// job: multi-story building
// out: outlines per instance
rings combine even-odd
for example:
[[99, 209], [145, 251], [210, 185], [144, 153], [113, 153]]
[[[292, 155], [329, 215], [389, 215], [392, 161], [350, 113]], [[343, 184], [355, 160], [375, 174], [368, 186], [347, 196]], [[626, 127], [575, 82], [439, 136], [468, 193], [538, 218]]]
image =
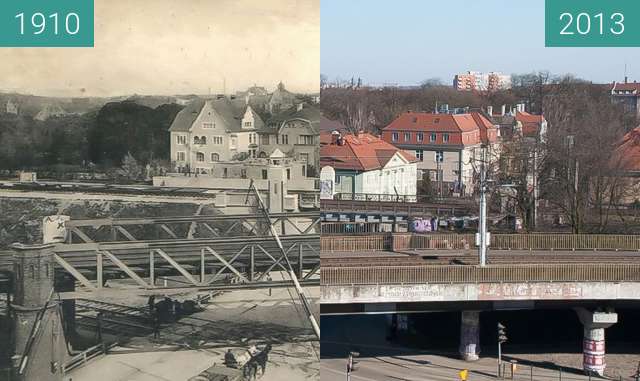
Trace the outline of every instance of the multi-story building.
[[400, 115], [386, 127], [382, 129], [382, 140], [402, 149], [412, 151], [418, 160], [418, 175], [421, 179], [424, 172], [429, 173], [431, 179], [445, 184], [452, 192], [464, 195], [472, 193], [475, 175], [474, 165], [482, 158], [481, 147], [487, 145], [489, 152], [487, 161], [496, 156], [499, 149], [498, 141], [499, 130], [489, 119], [479, 112], [473, 112], [462, 114], [441, 114], [409, 111]]
[[320, 157], [319, 150], [320, 111], [316, 106], [303, 103], [299, 103], [282, 112], [276, 114], [270, 118], [264, 126], [256, 131], [258, 135], [258, 157], [269, 157], [273, 151], [277, 149], [305, 164], [306, 175], [310, 177], [317, 177]]
[[468, 71], [467, 73], [457, 74], [454, 78], [453, 84], [454, 88], [460, 91], [488, 91], [490, 92], [502, 89], [507, 89], [511, 87], [511, 76], [502, 74], [497, 72], [482, 73], [480, 72]]
[[321, 140], [325, 143], [320, 147], [322, 169], [320, 176], [323, 197], [331, 196], [337, 193], [350, 194], [354, 197], [358, 194], [377, 195], [390, 195], [415, 196], [417, 187], [416, 168], [417, 159], [409, 152], [399, 149], [377, 137], [367, 133], [362, 132], [355, 135], [349, 134], [344, 135], [336, 131]]
[[254, 111], [250, 105], [245, 105], [243, 100], [233, 99], [222, 96], [212, 99], [198, 99], [191, 102], [182, 110], [177, 115], [170, 127], [171, 158], [176, 170], [203, 173], [210, 173], [216, 162], [242, 158], [244, 156], [256, 157], [258, 145], [258, 130], [264, 127], [264, 122], [258, 113]]
[[622, 103], [626, 110], [633, 113], [638, 116], [640, 116], [640, 83], [635, 82], [629, 83], [625, 80], [624, 84], [615, 82], [611, 85], [611, 95], [613, 102]]

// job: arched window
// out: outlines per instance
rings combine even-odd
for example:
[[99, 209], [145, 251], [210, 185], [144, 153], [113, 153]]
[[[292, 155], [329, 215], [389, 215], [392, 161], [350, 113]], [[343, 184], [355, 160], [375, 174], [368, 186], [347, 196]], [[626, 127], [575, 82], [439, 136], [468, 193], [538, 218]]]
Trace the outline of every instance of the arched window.
[[206, 142], [206, 137], [204, 136], [202, 136], [200, 140], [200, 144], [204, 145], [208, 144]]
[[194, 136], [193, 144], [200, 144], [200, 140], [198, 136]]
[[197, 152], [196, 155], [196, 161], [200, 162], [204, 162], [205, 158], [205, 157], [204, 153], [200, 152]]
[[211, 153], [211, 160], [212, 162], [216, 162], [219, 161], [219, 154], [217, 153]]

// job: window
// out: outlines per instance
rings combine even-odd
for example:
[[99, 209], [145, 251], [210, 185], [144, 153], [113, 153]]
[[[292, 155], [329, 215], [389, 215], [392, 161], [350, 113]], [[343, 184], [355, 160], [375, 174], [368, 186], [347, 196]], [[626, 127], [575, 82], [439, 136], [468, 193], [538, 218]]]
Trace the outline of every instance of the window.
[[227, 178], [228, 176], [228, 168], [225, 167], [223, 170], [223, 178]]
[[444, 158], [443, 151], [436, 151], [435, 154], [435, 162], [438, 163], [438, 162], [442, 163]]
[[424, 138], [424, 134], [422, 132], [418, 132], [416, 136], [417, 136], [417, 141], [419, 142], [423, 142]]
[[289, 144], [288, 139], [288, 135], [285, 134], [285, 135], [280, 136], [282, 137], [281, 141], [282, 139], [282, 143], [283, 145], [287, 145]]
[[245, 169], [241, 169], [241, 178], [246, 179], [247, 177], [247, 170]]
[[310, 135], [300, 135], [298, 138], [298, 144], [303, 145], [313, 145], [314, 143], [314, 136]]
[[430, 142], [435, 142], [437, 138], [437, 134], [435, 133], [431, 133], [430, 136]]
[[204, 153], [200, 152], [197, 152], [196, 155], [196, 161], [200, 162], [204, 162], [205, 158], [205, 157]]
[[415, 155], [418, 160], [423, 161], [424, 157], [424, 153], [423, 150], [415, 150]]
[[269, 135], [265, 134], [260, 136], [260, 144], [263, 145], [269, 145]]
[[216, 162], [219, 161], [219, 154], [217, 153], [211, 153], [211, 160], [212, 162]]
[[392, 135], [392, 140], [393, 142], [397, 142], [399, 139], [399, 133], [395, 132], [393, 132]]
[[179, 161], [184, 162], [185, 160], [185, 152], [177, 152], [177, 155], [176, 160]]
[[202, 123], [202, 128], [205, 129], [211, 129], [215, 127], [215, 123], [209, 122], [206, 122]]
[[204, 145], [208, 144], [206, 142], [206, 137], [204, 136], [202, 136], [200, 140], [200, 144]]
[[405, 132], [404, 135], [404, 140], [406, 141], [410, 141], [411, 139], [411, 134], [409, 132]]
[[249, 122], [244, 122], [244, 127], [250, 127], [252, 126], [252, 122], [248, 121]]
[[222, 145], [223, 143], [223, 137], [221, 136], [216, 136], [212, 137], [212, 143], [216, 145]]
[[250, 133], [249, 136], [249, 144], [252, 144], [253, 142], [253, 134]]
[[448, 143], [449, 139], [449, 135], [448, 133], [444, 133], [442, 136], [443, 140], [444, 143]]
[[290, 180], [291, 178], [291, 172], [289, 168], [286, 169], [286, 174], [287, 180]]
[[268, 170], [264, 169], [262, 171], [262, 179], [266, 180], [267, 178], [267, 171]]
[[177, 144], [181, 145], [185, 145], [187, 142], [186, 136], [184, 135], [176, 135], [176, 138]]

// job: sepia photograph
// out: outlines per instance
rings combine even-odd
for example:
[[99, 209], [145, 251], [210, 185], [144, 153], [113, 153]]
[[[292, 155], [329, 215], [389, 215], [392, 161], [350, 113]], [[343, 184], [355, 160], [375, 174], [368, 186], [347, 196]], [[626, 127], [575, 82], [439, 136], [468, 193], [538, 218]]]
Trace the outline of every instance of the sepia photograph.
[[[0, 260], [0, 381], [46, 381], [185, 380], [246, 381], [319, 380], [319, 314], [320, 254], [319, 141], [320, 4], [318, 0], [94, 0], [93, 47], [0, 47]], [[74, 33], [73, 14], [79, 30], [88, 26], [81, 12], [66, 15], [66, 28], [58, 29], [58, 13], [10, 16], [12, 24], [24, 19], [22, 34]]]

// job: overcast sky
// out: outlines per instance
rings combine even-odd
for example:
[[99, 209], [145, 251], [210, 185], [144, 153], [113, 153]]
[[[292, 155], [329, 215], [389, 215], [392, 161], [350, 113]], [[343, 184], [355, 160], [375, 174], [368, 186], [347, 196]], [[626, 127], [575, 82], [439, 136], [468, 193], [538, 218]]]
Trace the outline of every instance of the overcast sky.
[[281, 79], [288, 89], [299, 92], [319, 92], [320, 52], [320, 7], [318, 0], [95, 0], [95, 48], [0, 48], [0, 90], [18, 91], [38, 95], [69, 96], [111, 96], [133, 94], [201, 94], [222, 92], [225, 81], [227, 93], [245, 89], [254, 84], [273, 90]]
[[508, 74], [547, 70], [555, 74], [571, 74], [589, 80], [602, 83], [624, 79], [624, 67], [626, 62], [630, 79], [640, 80], [640, 48], [544, 48], [544, 0], [449, 0], [445, 1], [427, 0], [321, 0], [321, 71], [331, 79], [338, 77], [345, 79], [361, 76], [366, 83], [375, 84], [394, 83], [406, 85], [417, 84], [426, 79], [435, 77], [451, 84], [454, 74], [470, 70], [487, 72], [498, 71]]

